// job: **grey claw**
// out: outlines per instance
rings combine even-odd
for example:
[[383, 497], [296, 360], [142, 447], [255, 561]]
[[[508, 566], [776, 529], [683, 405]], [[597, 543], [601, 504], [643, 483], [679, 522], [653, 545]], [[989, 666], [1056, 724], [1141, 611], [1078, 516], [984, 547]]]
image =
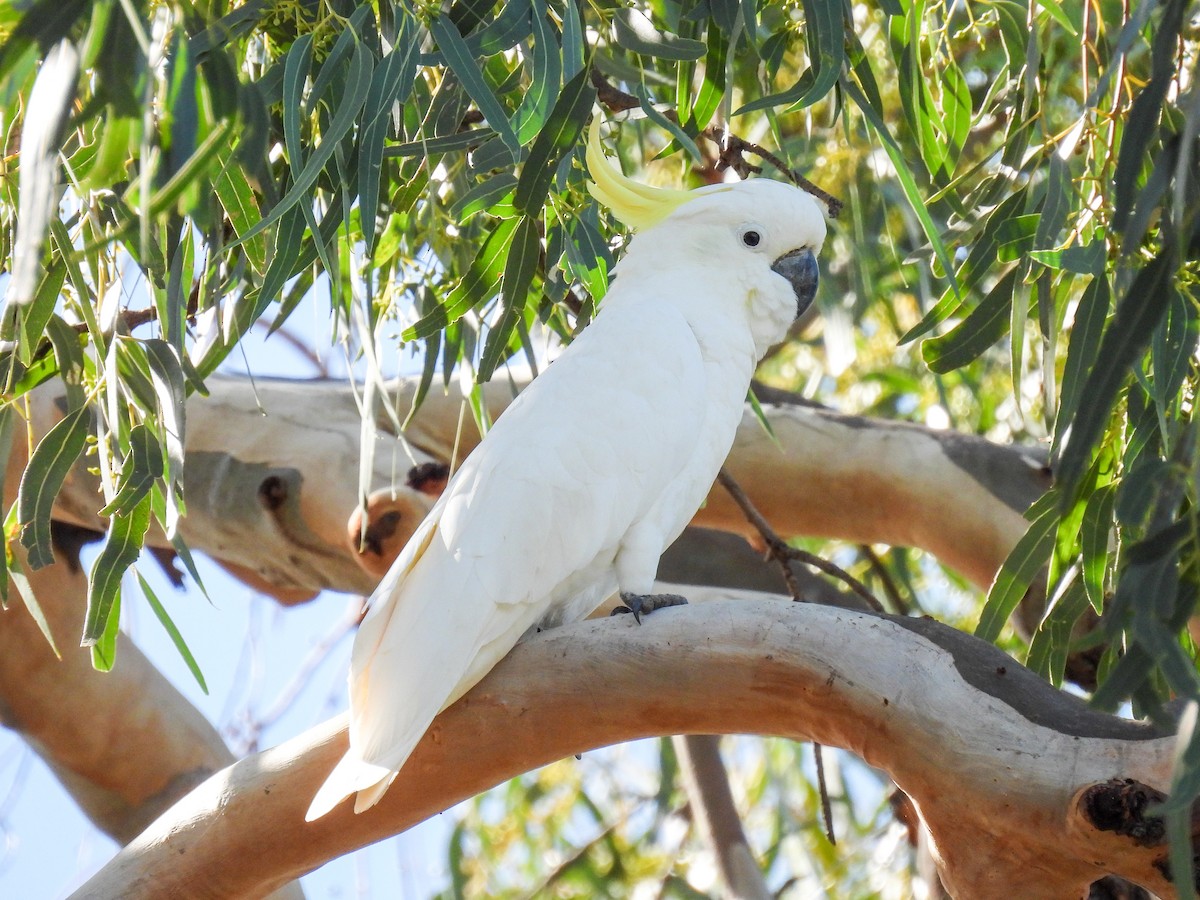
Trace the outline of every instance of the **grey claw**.
[[614, 609], [611, 615], [631, 613], [634, 617], [636, 622], [641, 625], [641, 615], [648, 615], [656, 610], [672, 606], [685, 605], [689, 602], [685, 597], [675, 594], [655, 594], [641, 595], [628, 592], [620, 592], [620, 598], [625, 605]]

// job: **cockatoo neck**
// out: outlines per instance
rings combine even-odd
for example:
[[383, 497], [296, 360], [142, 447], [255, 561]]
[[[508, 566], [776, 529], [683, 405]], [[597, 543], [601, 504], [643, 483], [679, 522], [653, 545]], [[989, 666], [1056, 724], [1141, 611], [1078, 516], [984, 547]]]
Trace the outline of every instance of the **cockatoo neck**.
[[[666, 229], [656, 228], [636, 236], [619, 263], [611, 290], [601, 309], [648, 302], [666, 304], [678, 310], [689, 323], [707, 357], [747, 357], [753, 367], [768, 348], [782, 340], [794, 317], [795, 305], [789, 285], [766, 266], [731, 265], [717, 252], [707, 252], [702, 240], [688, 245], [686, 232], [673, 241]], [[639, 286], [636, 292], [622, 290], [622, 281]], [[664, 259], [671, 259], [671, 266], [663, 266]]]

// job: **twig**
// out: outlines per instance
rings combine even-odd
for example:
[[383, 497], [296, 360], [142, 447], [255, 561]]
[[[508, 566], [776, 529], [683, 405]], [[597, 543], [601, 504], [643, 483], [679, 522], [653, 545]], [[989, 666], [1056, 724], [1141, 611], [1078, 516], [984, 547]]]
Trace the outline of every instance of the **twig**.
[[901, 615], [909, 615], [911, 611], [908, 603], [904, 599], [894, 579], [881, 558], [868, 544], [860, 544], [859, 549], [870, 565], [875, 574], [880, 580], [882, 588], [896, 612]]
[[831, 806], [825, 775], [823, 757], [823, 745], [813, 741], [813, 750], [824, 824], [827, 837], [831, 845], [836, 845], [836, 839], [833, 826]]
[[[732, 169], [742, 178], [762, 171], [762, 167], [750, 164], [742, 155], [747, 152], [757, 156], [777, 169], [795, 184], [822, 201], [826, 204], [830, 218], [837, 218], [844, 205], [842, 201], [817, 186], [798, 171], [789, 167], [779, 156], [718, 126], [711, 126], [699, 132], [700, 136], [714, 143], [718, 148], [717, 170]], [[611, 111], [619, 112], [641, 107], [641, 102], [638, 98], [621, 90], [608, 81], [594, 66], [591, 72], [591, 80], [597, 91], [598, 100]], [[669, 119], [679, 124], [678, 113], [673, 110], [665, 110], [663, 114]]]
[[802, 601], [799, 588], [789, 562], [795, 561], [808, 565], [842, 581], [856, 594], [866, 601], [872, 610], [881, 613], [886, 612], [881, 604], [859, 580], [835, 564], [816, 555], [789, 545], [774, 531], [733, 477], [722, 467], [717, 476], [717, 480], [725, 489], [766, 543], [768, 555], [780, 565], [791, 595], [795, 601]]

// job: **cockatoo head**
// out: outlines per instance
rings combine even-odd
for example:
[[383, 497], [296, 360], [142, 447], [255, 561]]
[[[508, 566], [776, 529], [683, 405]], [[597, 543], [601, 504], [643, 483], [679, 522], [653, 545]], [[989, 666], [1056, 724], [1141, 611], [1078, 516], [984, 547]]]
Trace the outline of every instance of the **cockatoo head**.
[[795, 186], [763, 178], [684, 191], [651, 187], [629, 179], [613, 166], [600, 145], [598, 120], [592, 120], [586, 157], [593, 180], [587, 184], [591, 194], [636, 233], [625, 257], [640, 256], [642, 261], [669, 258], [702, 276], [707, 271], [714, 277], [735, 278], [745, 298], [758, 350], [782, 338], [788, 326], [813, 302], [819, 278], [816, 255], [826, 235], [825, 219], [816, 198]]

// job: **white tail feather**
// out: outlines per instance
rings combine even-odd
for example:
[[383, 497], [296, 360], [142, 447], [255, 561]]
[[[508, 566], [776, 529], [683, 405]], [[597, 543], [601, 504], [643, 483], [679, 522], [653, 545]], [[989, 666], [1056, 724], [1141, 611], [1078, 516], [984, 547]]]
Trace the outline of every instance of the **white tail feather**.
[[313, 821], [325, 815], [354, 793], [358, 795], [355, 804], [356, 813], [376, 804], [397, 774], [390, 769], [365, 762], [351, 749], [343, 756], [315, 796], [305, 816], [305, 821]]

